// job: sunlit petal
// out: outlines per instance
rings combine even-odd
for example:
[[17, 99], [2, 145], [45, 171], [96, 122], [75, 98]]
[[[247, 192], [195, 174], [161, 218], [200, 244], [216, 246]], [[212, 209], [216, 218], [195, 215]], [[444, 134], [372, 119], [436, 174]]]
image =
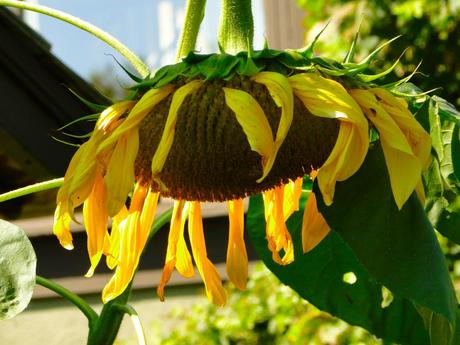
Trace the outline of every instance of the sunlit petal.
[[245, 290], [248, 276], [248, 260], [245, 243], [244, 242], [244, 203], [243, 199], [236, 199], [236, 200], [227, 201], [229, 217], [229, 236], [227, 252], [227, 275], [231, 282], [240, 290]]
[[330, 232], [330, 228], [322, 215], [317, 208], [316, 198], [315, 194], [311, 192], [307, 201], [307, 203], [304, 211], [302, 227], [302, 244], [303, 252], [305, 253], [310, 251], [318, 245], [326, 235]]

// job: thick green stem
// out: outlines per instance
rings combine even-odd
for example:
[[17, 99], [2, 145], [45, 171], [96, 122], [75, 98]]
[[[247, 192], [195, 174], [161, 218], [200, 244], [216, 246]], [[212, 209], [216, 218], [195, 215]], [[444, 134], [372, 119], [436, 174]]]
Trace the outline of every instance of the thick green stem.
[[19, 197], [34, 193], [51, 189], [60, 187], [63, 184], [64, 178], [58, 178], [38, 183], [17, 189], [6, 193], [0, 194], [0, 202], [2, 202]]
[[190, 52], [194, 51], [201, 23], [204, 17], [205, 8], [206, 0], [188, 0], [187, 2], [185, 19], [181, 35], [179, 42], [177, 51], [176, 62], [177, 62], [182, 58], [186, 56]]
[[251, 4], [251, 0], [222, 0], [222, 6], [219, 33], [219, 46], [225, 53], [234, 54], [238, 53], [240, 51], [245, 51], [252, 52], [253, 46], [254, 25], [253, 20]]
[[129, 61], [142, 77], [147, 77], [150, 73], [149, 68], [143, 63], [141, 59], [134, 54], [130, 49], [114, 37], [101, 29], [81, 19], [61, 11], [50, 8], [45, 6], [37, 5], [26, 2], [14, 0], [0, 0], [0, 5], [24, 9], [44, 14], [66, 22], [88, 32], [111, 46]]
[[[127, 304], [131, 289], [131, 283], [122, 294], [113, 300], [104, 305], [98, 320], [93, 328], [90, 328], [87, 345], [112, 345], [115, 340], [125, 313], [127, 309], [119, 307]], [[155, 221], [150, 231], [144, 251], [150, 240], [165, 224], [169, 222], [172, 214], [172, 207], [159, 216]]]
[[36, 275], [36, 284], [43, 286], [54, 292], [78, 307], [87, 318], [89, 323], [90, 328], [92, 328], [97, 320], [98, 316], [96, 312], [92, 309], [90, 305], [80, 297], [67, 289], [56, 283], [43, 277]]

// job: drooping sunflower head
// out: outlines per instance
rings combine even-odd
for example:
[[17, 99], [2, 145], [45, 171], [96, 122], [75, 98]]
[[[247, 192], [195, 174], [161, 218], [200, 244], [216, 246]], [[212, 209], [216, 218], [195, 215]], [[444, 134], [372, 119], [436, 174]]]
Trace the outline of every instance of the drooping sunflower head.
[[[202, 56], [191, 54], [181, 63], [160, 69], [154, 77], [141, 82], [133, 88], [137, 91], [134, 99], [113, 104], [101, 113], [90, 139], [79, 148], [70, 162], [64, 183], [58, 194], [54, 231], [65, 248], [72, 248], [70, 224], [74, 208], [82, 204], [91, 266], [87, 275], [92, 275], [102, 256], [106, 256], [108, 266], [116, 272], [103, 291], [103, 300], [108, 301], [121, 294], [132, 279], [154, 218], [158, 197], [163, 196], [175, 199], [164, 269], [158, 289], [159, 298], [164, 299], [164, 288], [174, 269], [187, 278], [194, 274], [193, 260], [204, 281], [208, 297], [216, 304], [223, 305], [226, 298], [218, 271], [208, 258], [204, 239], [200, 202], [226, 201], [229, 209], [229, 238], [227, 254], [227, 276], [238, 288], [244, 289], [247, 276], [247, 256], [244, 241], [244, 197], [264, 193], [267, 244], [275, 261], [284, 266], [294, 260], [293, 242], [284, 222], [297, 210], [302, 190], [302, 178], [306, 175], [316, 179], [326, 205], [332, 204], [336, 182], [346, 180], [359, 169], [367, 153], [370, 127], [378, 132], [387, 163], [396, 204], [401, 208], [414, 189], [423, 197], [420, 174], [429, 161], [430, 139], [407, 109], [407, 104], [383, 88], [370, 87], [357, 79], [353, 82], [352, 75], [368, 66], [362, 65], [343, 67], [309, 56], [307, 52], [278, 52], [265, 49], [250, 56], [246, 54]], [[303, 229], [303, 249], [308, 252], [329, 232], [329, 226], [316, 208], [316, 197], [312, 194], [305, 209]], [[191, 251], [185, 240], [184, 233], [187, 220]], [[109, 217], [113, 220], [110, 233], [108, 229]]]

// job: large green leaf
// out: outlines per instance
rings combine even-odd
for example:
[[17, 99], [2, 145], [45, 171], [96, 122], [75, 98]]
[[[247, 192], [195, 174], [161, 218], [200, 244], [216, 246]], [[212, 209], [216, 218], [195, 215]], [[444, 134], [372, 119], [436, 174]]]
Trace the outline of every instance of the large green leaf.
[[26, 308], [30, 301], [35, 284], [36, 266], [36, 256], [32, 246], [29, 240], [21, 228], [3, 220], [0, 220], [0, 320], [11, 318], [18, 314]]
[[[370, 150], [363, 166], [352, 178], [337, 185], [333, 204], [328, 208], [319, 197], [318, 207], [330, 226], [340, 234], [372, 276], [392, 291], [394, 295], [410, 300], [423, 318], [430, 335], [432, 344], [448, 344], [455, 330], [457, 302], [443, 254], [438, 243], [433, 229], [415, 193], [411, 196], [402, 209], [398, 210], [393, 198], [385, 162], [381, 149], [377, 147]], [[313, 189], [319, 194], [317, 186]]]
[[[382, 231], [382, 226], [392, 215], [384, 213], [384, 206], [370, 207], [364, 213], [363, 209], [375, 194], [371, 189], [379, 189], [379, 176], [361, 176], [368, 174], [368, 170], [375, 171], [374, 163], [369, 161], [382, 154], [371, 151], [370, 156], [365, 165], [356, 176], [345, 182], [338, 185], [333, 207], [343, 214], [340, 229], [346, 233], [344, 237], [333, 231], [311, 252], [303, 255], [301, 245], [301, 232], [302, 212], [295, 213], [287, 222], [295, 244], [295, 262], [286, 266], [281, 266], [273, 262], [266, 240], [262, 199], [258, 197], [251, 198], [247, 221], [248, 232], [260, 257], [282, 282], [288, 285], [317, 307], [330, 313], [352, 324], [362, 326], [377, 336], [392, 342], [415, 345], [430, 344], [429, 335], [424, 326], [422, 314], [434, 324], [438, 323], [442, 327], [432, 327], [432, 337], [447, 324], [450, 333], [450, 324], [444, 314], [432, 314], [430, 308], [416, 310], [412, 293], [412, 285], [406, 284], [406, 294], [401, 294], [396, 288], [393, 300], [389, 305], [385, 304], [382, 281], [368, 266], [368, 260], [374, 260], [380, 264], [386, 275], [396, 276], [399, 272], [390, 265], [385, 264], [387, 259], [391, 262], [399, 260], [412, 263], [422, 261], [415, 253], [425, 250], [424, 255], [426, 260], [433, 260], [433, 264], [413, 268], [419, 274], [414, 281], [428, 277], [425, 287], [429, 286], [433, 288], [427, 298], [435, 295], [442, 301], [440, 311], [451, 315], [456, 302], [439, 247], [433, 238], [432, 230], [425, 227], [429, 244], [423, 243], [413, 244], [421, 247], [412, 254], [411, 247], [405, 241], [392, 243], [388, 248], [386, 241], [381, 242], [387, 231]], [[368, 251], [371, 256], [364, 260], [352, 248], [357, 242], [372, 249]], [[432, 269], [432, 265], [442, 272], [442, 283], [430, 281], [436, 278], [436, 269]], [[361, 185], [352, 191], [341, 186], [347, 182]], [[344, 280], [352, 271], [357, 280], [351, 285]], [[432, 344], [447, 344], [445, 334], [436, 339]], [[345, 189], [350, 194], [344, 206], [339, 205], [344, 196]], [[392, 280], [385, 279], [385, 284], [388, 288], [392, 287]], [[373, 227], [372, 220], [383, 223], [377, 228]], [[375, 211], [386, 218], [378, 220]], [[402, 281], [415, 278], [411, 275], [406, 278], [398, 278]], [[421, 287], [419, 293], [426, 293], [427, 288]], [[301, 204], [303, 208], [306, 199], [304, 194]], [[405, 233], [414, 231], [406, 228]], [[367, 184], [374, 186], [367, 190]], [[353, 240], [348, 243], [344, 240], [350, 240], [350, 235]], [[393, 226], [392, 230], [400, 231]], [[416, 297], [417, 301], [424, 299]], [[411, 266], [407, 263], [402, 266]]]

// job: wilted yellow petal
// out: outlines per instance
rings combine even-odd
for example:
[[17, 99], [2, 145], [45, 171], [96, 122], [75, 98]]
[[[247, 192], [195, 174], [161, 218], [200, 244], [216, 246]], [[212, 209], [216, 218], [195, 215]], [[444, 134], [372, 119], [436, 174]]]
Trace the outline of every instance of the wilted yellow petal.
[[91, 264], [90, 268], [86, 274], [86, 277], [91, 277], [101, 258], [106, 236], [108, 236], [107, 228], [108, 224], [107, 201], [106, 193], [103, 178], [99, 171], [96, 176], [92, 192], [84, 203], [83, 208], [83, 215], [84, 223], [87, 235], [87, 249]]
[[153, 157], [151, 169], [152, 169], [152, 176], [155, 180], [163, 168], [173, 143], [178, 114], [180, 107], [187, 96], [195, 91], [203, 84], [203, 80], [194, 80], [181, 87], [174, 93], [168, 115], [162, 135], [156, 151]]
[[107, 204], [109, 215], [113, 216], [118, 213], [125, 203], [128, 195], [133, 187], [135, 178], [134, 173], [134, 164], [137, 154], [139, 146], [139, 137], [137, 129], [133, 129], [125, 134], [118, 140], [110, 160], [104, 180], [105, 182], [107, 193]]
[[146, 242], [150, 231], [153, 224], [154, 219], [156, 210], [158, 204], [159, 194], [158, 192], [154, 192], [149, 189], [143, 205], [141, 216], [141, 242]]
[[114, 274], [111, 279], [104, 288], [102, 294], [102, 300], [105, 303], [119, 296], [126, 288], [131, 281], [138, 264], [141, 252], [137, 251], [137, 235], [140, 224], [140, 212], [136, 211], [128, 215], [125, 221], [120, 224], [120, 242], [121, 244], [119, 256], [119, 261]]
[[226, 264], [228, 277], [233, 284], [240, 290], [245, 290], [248, 276], [248, 260], [246, 248], [244, 240], [244, 204], [243, 199], [236, 199], [234, 200], [228, 201], [229, 223], [229, 235]]
[[263, 110], [257, 101], [247, 92], [240, 90], [224, 87], [225, 100], [227, 105], [235, 114], [237, 121], [241, 126], [248, 140], [250, 146], [252, 150], [258, 153], [262, 156], [262, 166], [263, 170], [262, 177], [257, 181], [259, 182], [267, 175], [271, 167], [269, 166], [270, 158], [274, 152], [274, 142], [272, 130]]
[[[294, 260], [294, 249], [291, 236], [285, 224], [284, 205], [284, 190], [283, 186], [281, 186], [265, 192], [263, 194], [265, 210], [266, 226], [266, 235], [269, 249], [272, 253], [272, 257], [274, 261], [281, 265], [286, 265], [290, 263]], [[285, 252], [281, 258], [280, 251], [282, 250]]]
[[134, 101], [122, 101], [111, 106], [105, 109], [101, 114], [99, 118], [96, 123], [95, 130], [93, 133], [92, 137], [97, 136], [101, 132], [106, 132], [112, 129], [112, 124], [115, 122], [123, 115], [133, 107], [136, 102]]
[[119, 255], [121, 246], [120, 231], [120, 227], [122, 222], [126, 219], [128, 215], [128, 211], [125, 205], [122, 208], [116, 216], [112, 218], [111, 230], [109, 239], [110, 246], [106, 254], [106, 264], [110, 269], [114, 269], [118, 265], [119, 261]]
[[162, 302], [164, 299], [164, 288], [170, 279], [175, 266], [181, 274], [186, 277], [190, 277], [194, 275], [194, 271], [190, 253], [187, 248], [184, 237], [184, 228], [188, 213], [188, 208], [183, 200], [175, 201], [173, 211], [168, 239], [168, 244], [165, 263], [159, 285], [157, 289], [157, 293]]
[[302, 247], [304, 253], [308, 252], [314, 248], [315, 248], [330, 231], [330, 229], [322, 214], [318, 211], [317, 206], [316, 198], [315, 194], [311, 192], [307, 201], [307, 203], [304, 211], [302, 227]]
[[281, 108], [281, 115], [274, 144], [274, 148], [272, 154], [271, 154], [265, 167], [263, 175], [257, 182], [261, 182], [269, 173], [274, 163], [278, 151], [283, 143], [292, 124], [294, 107], [294, 98], [288, 79], [282, 74], [274, 72], [265, 71], [257, 74], [253, 77], [251, 79], [266, 86], [276, 105]]
[[318, 171], [317, 176], [319, 187], [322, 193], [325, 204], [328, 205], [332, 204], [335, 190], [336, 181], [342, 181], [352, 176], [361, 165], [362, 164], [361, 155], [355, 153], [362, 151], [362, 142], [357, 129], [351, 124], [343, 121], [340, 125], [339, 131], [336, 143], [331, 153], [326, 161]]
[[368, 90], [357, 89], [349, 91], [360, 105], [370, 121], [374, 124], [378, 131], [388, 170], [392, 189], [395, 201], [400, 210], [414, 190], [420, 179], [421, 175], [422, 165], [418, 157], [415, 156], [404, 134], [393, 119], [379, 103], [374, 94]]
[[154, 107], [171, 93], [174, 87], [170, 84], [159, 89], [151, 89], [145, 93], [132, 109], [127, 117], [110, 135], [110, 136], [101, 143], [98, 148], [98, 154], [103, 151], [115, 145], [122, 135], [137, 127], [141, 122], [151, 111]]
[[336, 118], [341, 122], [337, 141], [328, 159], [318, 171], [318, 182], [326, 205], [332, 204], [336, 181], [346, 180], [358, 170], [362, 164], [368, 151], [369, 143], [368, 123], [360, 107], [341, 84], [333, 80], [325, 78], [313, 73], [304, 73], [289, 77], [289, 81], [295, 95], [301, 99], [307, 109], [314, 115], [327, 118]]
[[74, 248], [73, 243], [72, 235], [70, 231], [70, 224], [71, 218], [68, 212], [64, 210], [67, 208], [67, 207], [61, 203], [59, 203], [56, 208], [54, 216], [53, 232], [57, 237], [63, 247], [68, 250], [72, 250]]
[[283, 200], [284, 198], [283, 209], [284, 219], [287, 220], [294, 212], [299, 210], [299, 202], [302, 191], [302, 187], [303, 179], [298, 177], [295, 181], [291, 181], [284, 185], [284, 195]]
[[419, 159], [424, 169], [429, 167], [431, 160], [431, 148], [432, 144], [430, 136], [410, 112], [405, 100], [394, 96], [387, 90], [379, 88], [370, 89], [370, 91], [378, 97], [379, 103], [392, 118], [405, 135], [408, 142], [411, 147], [413, 152]]
[[194, 202], [189, 202], [190, 206], [188, 227], [193, 256], [197, 267], [204, 282], [207, 296], [211, 302], [219, 306], [223, 306], [226, 302], [226, 294], [217, 270], [208, 258], [206, 248], [204, 235], [203, 231], [201, 209], [200, 202]]

